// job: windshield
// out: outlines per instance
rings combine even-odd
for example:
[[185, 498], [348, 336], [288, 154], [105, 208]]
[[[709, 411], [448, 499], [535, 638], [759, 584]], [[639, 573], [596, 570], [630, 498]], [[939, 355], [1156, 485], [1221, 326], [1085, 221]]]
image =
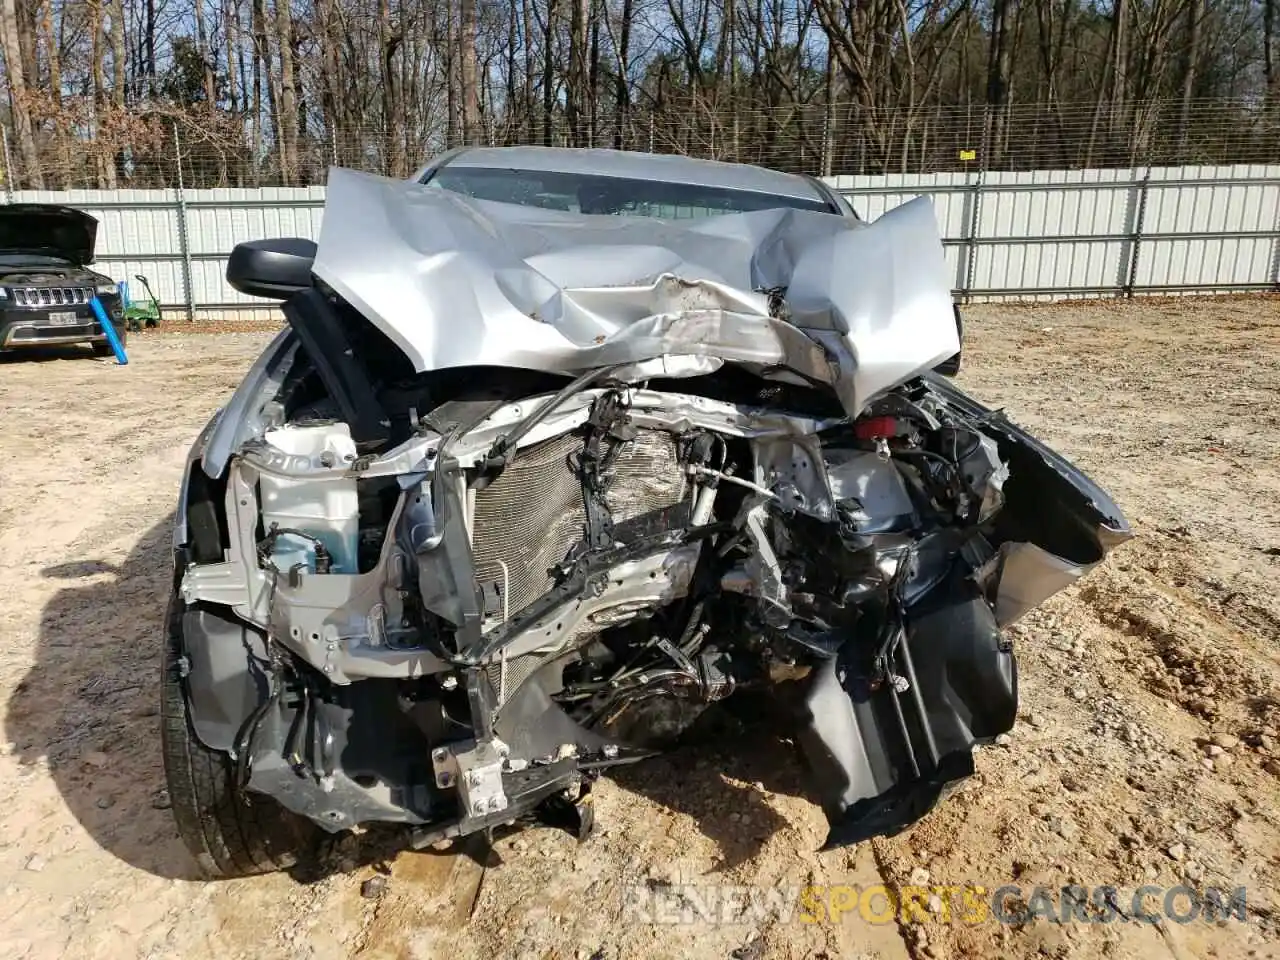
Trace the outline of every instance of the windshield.
[[445, 166], [428, 181], [429, 185], [480, 199], [578, 213], [678, 219], [687, 219], [779, 208], [832, 212], [828, 204], [819, 199], [810, 200], [708, 186], [562, 172], [513, 169]]

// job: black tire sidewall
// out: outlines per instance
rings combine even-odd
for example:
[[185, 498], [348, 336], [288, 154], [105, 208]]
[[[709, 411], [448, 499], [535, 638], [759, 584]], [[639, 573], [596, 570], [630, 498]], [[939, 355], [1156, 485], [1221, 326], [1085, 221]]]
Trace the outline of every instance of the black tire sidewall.
[[164, 651], [162, 657], [160, 732], [163, 762], [171, 809], [180, 836], [204, 874], [210, 877], [239, 877], [286, 869], [311, 856], [319, 836], [319, 827], [283, 808], [269, 797], [242, 792], [235, 781], [234, 765], [228, 753], [208, 748], [199, 739], [192, 724], [183, 675], [183, 614], [186, 608], [175, 591], [171, 594], [165, 621]]

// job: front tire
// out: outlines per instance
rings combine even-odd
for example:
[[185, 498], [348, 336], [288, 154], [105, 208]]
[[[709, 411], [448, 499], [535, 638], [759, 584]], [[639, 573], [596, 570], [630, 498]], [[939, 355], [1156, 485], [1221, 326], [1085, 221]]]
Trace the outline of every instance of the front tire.
[[319, 836], [319, 828], [263, 795], [244, 793], [235, 782], [234, 766], [228, 753], [207, 748], [197, 737], [191, 722], [182, 675], [184, 605], [176, 595], [171, 596], [167, 614], [162, 662], [161, 740], [164, 768], [172, 811], [180, 836], [205, 875], [214, 878], [235, 878], [287, 869], [313, 856]]

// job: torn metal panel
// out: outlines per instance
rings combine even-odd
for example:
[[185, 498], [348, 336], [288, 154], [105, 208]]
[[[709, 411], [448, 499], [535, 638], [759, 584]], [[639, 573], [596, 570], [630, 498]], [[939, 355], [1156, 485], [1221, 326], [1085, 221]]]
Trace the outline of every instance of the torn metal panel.
[[[781, 365], [833, 384], [850, 414], [855, 416], [872, 396], [953, 355], [960, 348], [937, 228], [928, 200], [913, 200], [871, 224], [815, 212], [779, 209], [687, 221], [582, 215], [468, 198], [437, 189], [335, 168], [331, 174], [314, 273], [390, 337], [419, 371], [469, 365], [506, 366], [552, 371], [583, 370], [612, 363], [637, 363], [672, 354]], [[785, 290], [792, 328], [813, 332], [829, 356], [778, 331], [770, 335], [769, 290]]]
[[1011, 624], [1052, 596], [1084, 576], [1095, 564], [1081, 565], [1056, 556], [1034, 543], [1020, 542], [1009, 542], [1001, 545], [995, 574], [998, 584], [995, 607], [996, 619], [1002, 627]]

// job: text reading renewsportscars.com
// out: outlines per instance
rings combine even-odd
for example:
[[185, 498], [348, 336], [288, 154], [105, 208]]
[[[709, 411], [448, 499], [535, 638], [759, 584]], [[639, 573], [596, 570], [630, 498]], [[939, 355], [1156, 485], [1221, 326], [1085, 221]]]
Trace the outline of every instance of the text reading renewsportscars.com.
[[1145, 885], [1134, 888], [1072, 885], [1055, 887], [953, 885], [855, 886], [851, 885], [771, 887], [695, 884], [648, 884], [627, 886], [622, 890], [624, 918], [652, 924], [716, 923], [721, 924], [756, 923], [766, 920], [809, 923], [838, 923], [854, 919], [873, 924], [935, 922], [975, 925], [988, 923], [1021, 924], [1041, 918], [1063, 923], [1216, 923], [1231, 920], [1247, 923], [1247, 890], [1243, 886], [1231, 889]]

